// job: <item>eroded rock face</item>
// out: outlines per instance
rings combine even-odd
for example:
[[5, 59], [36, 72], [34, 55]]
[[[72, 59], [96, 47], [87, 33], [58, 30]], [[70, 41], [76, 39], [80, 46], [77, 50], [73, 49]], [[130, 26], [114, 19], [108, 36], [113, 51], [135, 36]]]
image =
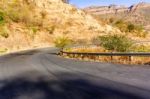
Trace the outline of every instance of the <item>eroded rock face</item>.
[[150, 31], [149, 27], [150, 29], [149, 23], [150, 25], [150, 3], [141, 2], [141, 3], [136, 4], [129, 6], [131, 7], [119, 6], [116, 5], [104, 6], [90, 7], [83, 9], [87, 12], [91, 14], [97, 15], [101, 15], [100, 16], [109, 18], [112, 17], [125, 20], [136, 24], [143, 25], [147, 31], [148, 29], [149, 33]]
[[131, 7], [121, 6], [116, 5], [104, 6], [93, 6], [85, 8], [84, 10], [90, 13], [95, 14], [100, 14], [98, 15], [103, 14], [101, 15], [106, 14], [116, 14], [124, 12], [122, 13], [128, 13], [136, 11], [136, 10], [145, 8], [150, 7], [150, 4], [148, 3], [141, 2], [142, 3], [140, 3], [133, 5], [129, 6]]
[[86, 11], [86, 12], [98, 15], [103, 14], [117, 14], [119, 12], [127, 12], [129, 9], [127, 7], [115, 6], [103, 6], [101, 7], [91, 7], [83, 9]]

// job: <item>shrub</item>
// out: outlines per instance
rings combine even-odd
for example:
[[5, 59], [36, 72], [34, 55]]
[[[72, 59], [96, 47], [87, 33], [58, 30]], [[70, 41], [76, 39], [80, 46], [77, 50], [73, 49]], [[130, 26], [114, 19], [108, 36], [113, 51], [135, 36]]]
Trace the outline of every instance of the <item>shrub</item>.
[[148, 32], [143, 29], [145, 28], [141, 25], [137, 25], [129, 23], [128, 25], [127, 23], [127, 32], [131, 33], [138, 37], [142, 37], [145, 38], [147, 36]]
[[47, 12], [43, 10], [43, 11], [40, 12], [42, 19], [45, 19], [46, 18]]
[[109, 20], [109, 24], [110, 24], [114, 23], [115, 20], [112, 16]]
[[144, 32], [144, 27], [141, 25], [136, 25], [129, 22], [126, 22], [122, 20], [120, 20], [116, 22], [115, 25], [117, 27], [123, 32], [126, 32], [134, 35], [138, 37], [146, 37], [148, 33], [145, 31]]
[[105, 49], [114, 51], [123, 52], [129, 51], [131, 46], [132, 46], [132, 44], [131, 39], [130, 41], [127, 37], [120, 35], [110, 35], [108, 36], [103, 36], [99, 37], [101, 44]]
[[57, 37], [54, 42], [55, 46], [62, 49], [67, 46], [71, 44], [73, 42], [67, 37]]
[[46, 30], [50, 33], [48, 34], [53, 34], [55, 30], [56, 27], [54, 26], [50, 26], [52, 27], [47, 27]]
[[128, 24], [127, 29], [128, 32], [133, 32], [135, 29], [135, 25], [133, 24]]
[[20, 13], [14, 12], [16, 11], [12, 12], [10, 10], [9, 17], [10, 19], [15, 22], [19, 22], [20, 19], [19, 14]]
[[28, 30], [28, 32], [31, 38], [32, 36], [33, 40], [38, 30], [38, 27], [28, 27], [29, 32]]
[[34, 17], [34, 11], [33, 13], [34, 8], [32, 7], [33, 6], [25, 3], [21, 4], [23, 3], [20, 1], [14, 1], [16, 2], [11, 2], [11, 3], [4, 5], [6, 6], [5, 10], [6, 8], [5, 13], [6, 11], [8, 18], [9, 16], [9, 19], [15, 22], [23, 22], [28, 25], [28, 24], [32, 24], [32, 22], [35, 18]]
[[126, 23], [122, 20], [120, 20], [116, 22], [115, 25], [117, 27], [123, 32], [125, 32], [127, 28], [127, 27]]
[[31, 27], [33, 33], [36, 34], [38, 30], [38, 27]]
[[6, 48], [0, 48], [0, 54], [7, 52], [8, 49]]
[[0, 11], [0, 24], [4, 24], [4, 20], [5, 22], [4, 17], [4, 12]]
[[8, 32], [9, 32], [8, 28], [6, 26], [2, 26], [1, 28], [0, 26], [0, 35], [5, 38], [8, 38], [9, 36]]
[[135, 28], [136, 31], [141, 32], [145, 29], [144, 28], [142, 25], [136, 25]]
[[130, 23], [126, 25], [129, 25], [127, 27], [127, 31], [130, 32], [143, 32], [144, 28], [142, 25], [137, 25]]
[[136, 45], [132, 47], [132, 51], [135, 52], [150, 52], [150, 47], [149, 46], [141, 45]]
[[135, 32], [136, 36], [144, 38], [148, 35], [148, 32], [147, 31], [143, 31], [141, 32]]

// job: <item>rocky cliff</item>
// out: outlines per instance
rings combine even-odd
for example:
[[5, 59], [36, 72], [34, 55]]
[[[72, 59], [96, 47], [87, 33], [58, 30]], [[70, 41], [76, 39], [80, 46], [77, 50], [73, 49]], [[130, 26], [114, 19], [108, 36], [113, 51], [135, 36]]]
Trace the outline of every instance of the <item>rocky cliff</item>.
[[133, 5], [129, 6], [131, 7], [121, 6], [116, 5], [104, 6], [96, 6], [96, 7], [94, 6], [88, 7], [84, 9], [85, 11], [91, 14], [97, 15], [101, 15], [99, 16], [107, 18], [113, 17], [124, 20], [137, 24], [142, 25], [144, 25], [146, 29], [150, 31], [149, 28], [150, 30], [150, 3], [141, 2], [142, 3], [140, 3]]
[[83, 9], [86, 11], [86, 12], [94, 14], [99, 14], [97, 15], [103, 14], [101, 15], [106, 14], [117, 14], [122, 12], [125, 13], [129, 13], [134, 12], [140, 9], [142, 9], [149, 8], [150, 6], [150, 4], [148, 3], [143, 2], [136, 4], [132, 5], [129, 7], [127, 7], [122, 5], [118, 6], [120, 5], [116, 5], [102, 6], [91, 6]]

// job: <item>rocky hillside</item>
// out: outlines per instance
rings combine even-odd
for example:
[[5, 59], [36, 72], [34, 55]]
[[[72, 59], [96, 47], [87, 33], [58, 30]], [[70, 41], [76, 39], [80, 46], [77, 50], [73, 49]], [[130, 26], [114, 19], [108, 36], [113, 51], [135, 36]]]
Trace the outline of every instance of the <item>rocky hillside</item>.
[[78, 9], [70, 5], [65, 3], [60, 0], [0, 0], [0, 52], [2, 52], [7, 51], [7, 52], [24, 49], [35, 48], [40, 47], [53, 46], [53, 43], [54, 39], [60, 36], [66, 36], [73, 40], [73, 41], [78, 42], [83, 41], [90, 42], [91, 39], [98, 35], [103, 35], [107, 33], [118, 33], [119, 31], [120, 30], [114, 28], [109, 25], [103, 25], [101, 24], [90, 15], [86, 14], [85, 12]]
[[114, 17], [119, 20], [121, 19], [124, 20], [137, 24], [141, 25], [145, 25], [143, 26], [147, 29], [146, 30], [150, 31], [149, 28], [150, 30], [150, 3], [141, 2], [142, 3], [140, 3], [133, 5], [129, 6], [131, 7], [121, 6], [114, 5], [106, 6], [93, 6], [83, 9], [87, 12], [95, 15], [99, 15], [104, 18], [112, 18]]

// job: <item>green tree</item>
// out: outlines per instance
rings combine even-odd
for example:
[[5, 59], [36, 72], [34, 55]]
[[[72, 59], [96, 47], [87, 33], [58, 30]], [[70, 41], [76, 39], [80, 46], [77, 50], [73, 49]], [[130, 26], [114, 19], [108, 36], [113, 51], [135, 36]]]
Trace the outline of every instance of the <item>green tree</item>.
[[114, 51], [123, 52], [129, 51], [131, 46], [132, 46], [132, 44], [131, 39], [130, 41], [127, 37], [120, 35], [111, 35], [107, 36], [103, 36], [99, 37], [101, 46], [103, 46], [105, 49]]

